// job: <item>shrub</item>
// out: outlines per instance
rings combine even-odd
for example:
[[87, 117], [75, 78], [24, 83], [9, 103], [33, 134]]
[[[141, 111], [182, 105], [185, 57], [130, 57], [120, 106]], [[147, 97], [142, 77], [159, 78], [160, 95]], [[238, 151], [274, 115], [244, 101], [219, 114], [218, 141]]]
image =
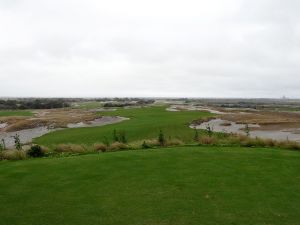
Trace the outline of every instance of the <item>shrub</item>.
[[86, 150], [82, 145], [74, 144], [60, 144], [56, 146], [55, 150], [58, 152], [63, 152], [78, 153], [82, 153], [86, 152]]
[[164, 135], [162, 130], [160, 130], [158, 138], [158, 143], [159, 141], [160, 146], [164, 146], [166, 142]]
[[31, 157], [40, 157], [44, 156], [44, 153], [41, 146], [37, 145], [35, 145], [31, 147], [27, 152], [27, 154]]
[[105, 145], [101, 143], [95, 143], [94, 146], [94, 150], [97, 151], [106, 152], [108, 147]]
[[144, 141], [142, 145], [143, 150], [144, 149], [148, 149], [152, 147], [145, 142], [147, 141]]

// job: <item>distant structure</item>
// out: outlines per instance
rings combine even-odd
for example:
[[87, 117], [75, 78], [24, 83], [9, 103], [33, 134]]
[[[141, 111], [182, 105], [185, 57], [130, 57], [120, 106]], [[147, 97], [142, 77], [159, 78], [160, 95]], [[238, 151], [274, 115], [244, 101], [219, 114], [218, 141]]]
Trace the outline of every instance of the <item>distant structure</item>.
[[288, 99], [284, 94], [282, 97], [282, 100], [287, 100]]

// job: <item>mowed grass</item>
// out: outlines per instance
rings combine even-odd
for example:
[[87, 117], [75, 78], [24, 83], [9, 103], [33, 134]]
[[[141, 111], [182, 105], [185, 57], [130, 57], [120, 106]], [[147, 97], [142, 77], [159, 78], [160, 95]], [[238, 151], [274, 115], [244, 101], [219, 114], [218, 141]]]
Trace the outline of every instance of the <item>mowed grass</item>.
[[83, 128], [79, 128], [62, 130], [50, 133], [34, 140], [35, 143], [49, 146], [62, 143], [68, 143], [85, 144], [90, 145], [97, 142], [103, 142], [106, 138], [111, 141], [113, 130], [121, 131], [125, 131], [129, 142], [139, 140], [157, 138], [159, 133], [160, 129], [164, 132], [166, 138], [178, 138], [185, 141], [192, 141], [194, 135], [194, 131], [189, 126], [192, 120], [213, 116], [208, 112], [193, 111], [171, 112], [166, 111], [165, 107], [144, 107], [146, 108], [122, 109], [112, 112], [101, 112], [100, 115], [119, 116], [130, 118], [130, 120], [119, 123], [101, 127]]
[[16, 116], [32, 116], [33, 114], [33, 113], [29, 111], [19, 110], [9, 111], [11, 110], [3, 110], [5, 111], [0, 111], [0, 117]]
[[92, 225], [96, 224], [115, 225], [202, 225], [264, 225], [298, 225], [300, 220], [300, 156], [298, 152], [264, 149], [201, 147], [180, 147], [182, 148], [129, 151], [88, 155], [65, 158], [40, 159], [23, 161], [7, 162], [0, 162], [0, 225], [41, 225], [51, 225], [55, 224], [66, 225]]

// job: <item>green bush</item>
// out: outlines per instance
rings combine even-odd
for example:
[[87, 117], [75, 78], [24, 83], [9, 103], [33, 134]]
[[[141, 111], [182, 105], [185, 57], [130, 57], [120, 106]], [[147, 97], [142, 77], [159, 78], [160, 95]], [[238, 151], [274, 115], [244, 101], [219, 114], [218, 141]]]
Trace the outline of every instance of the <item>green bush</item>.
[[144, 149], [148, 149], [152, 147], [145, 142], [147, 141], [144, 141], [142, 145], [143, 150]]
[[28, 156], [36, 158], [36, 157], [40, 157], [44, 156], [44, 153], [41, 147], [42, 146], [36, 145], [32, 146], [28, 151], [28, 153], [27, 151]]
[[159, 141], [160, 146], [165, 146], [166, 142], [164, 135], [162, 130], [160, 130], [158, 138], [158, 143]]

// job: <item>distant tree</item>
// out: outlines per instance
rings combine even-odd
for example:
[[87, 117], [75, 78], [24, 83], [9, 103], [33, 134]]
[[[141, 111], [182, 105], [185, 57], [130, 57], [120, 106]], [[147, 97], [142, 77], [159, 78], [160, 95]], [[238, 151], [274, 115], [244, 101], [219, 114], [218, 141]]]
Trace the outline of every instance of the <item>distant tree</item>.
[[0, 147], [0, 151], [5, 150], [6, 149], [5, 140], [3, 139], [1, 139]]
[[194, 140], [194, 141], [198, 142], [196, 141], [199, 141], [199, 134], [197, 129], [195, 129]]
[[126, 144], [127, 143], [126, 132], [124, 131], [120, 131], [119, 134], [119, 141]]
[[110, 146], [110, 143], [106, 136], [104, 136], [103, 141], [103, 142], [106, 146]]
[[206, 126], [206, 130], [210, 138], [213, 134], [213, 129], [209, 124]]
[[114, 142], [118, 142], [119, 141], [119, 137], [118, 137], [116, 129], [114, 129], [113, 132], [113, 140]]
[[250, 135], [250, 129], [248, 124], [246, 124], [244, 130], [247, 137], [251, 136]]
[[160, 130], [158, 138], [158, 143], [159, 141], [160, 146], [164, 146], [166, 142], [164, 135], [162, 130]]
[[18, 134], [14, 134], [16, 135], [12, 136], [14, 139], [15, 147], [17, 150], [21, 150], [22, 148], [20, 138]]

